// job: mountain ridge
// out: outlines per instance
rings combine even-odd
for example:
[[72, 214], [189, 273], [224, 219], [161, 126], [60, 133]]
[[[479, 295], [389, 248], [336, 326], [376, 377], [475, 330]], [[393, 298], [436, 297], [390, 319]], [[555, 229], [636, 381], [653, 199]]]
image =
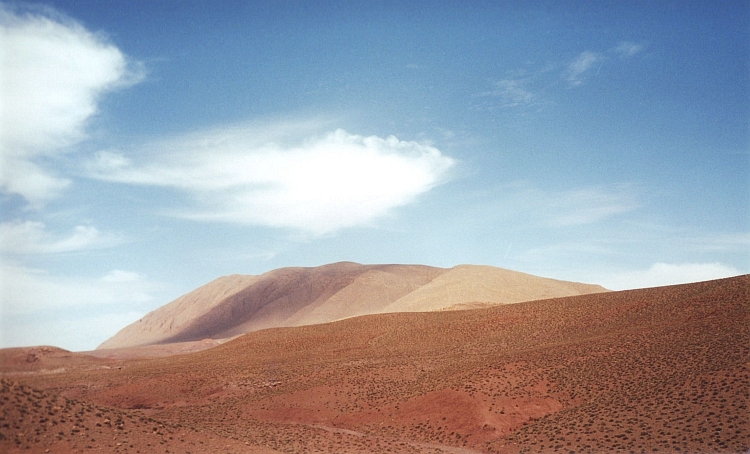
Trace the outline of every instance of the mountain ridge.
[[231, 275], [220, 277], [151, 312], [136, 322], [124, 328], [96, 349], [107, 349], [227, 338], [267, 328], [298, 326], [323, 323], [361, 315], [394, 312], [414, 312], [459, 309], [475, 303], [490, 304], [508, 304], [526, 301], [608, 291], [601, 286], [556, 280], [490, 266], [474, 265], [460, 265], [450, 268], [440, 268], [423, 265], [384, 264], [364, 265], [352, 262], [337, 262], [316, 267], [291, 267], [275, 269], [260, 275]]

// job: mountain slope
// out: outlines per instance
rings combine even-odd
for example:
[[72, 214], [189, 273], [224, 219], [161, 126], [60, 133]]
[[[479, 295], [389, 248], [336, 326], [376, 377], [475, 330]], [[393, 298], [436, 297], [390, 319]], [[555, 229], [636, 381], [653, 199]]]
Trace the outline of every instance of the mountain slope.
[[505, 304], [536, 300], [601, 292], [606, 290], [600, 286], [555, 280], [489, 266], [459, 265], [436, 277], [433, 281], [406, 295], [385, 308], [384, 312], [425, 311], [439, 310], [467, 303], [476, 302], [500, 303]]
[[341, 262], [312, 268], [284, 268], [271, 271], [259, 276], [245, 276], [235, 275], [219, 278], [150, 313], [137, 322], [126, 327], [101, 345], [99, 349], [127, 347], [226, 338], [266, 328], [298, 326], [328, 322], [361, 315], [392, 312], [440, 310], [475, 302], [500, 304], [607, 291], [600, 286], [553, 280], [493, 267], [464, 265], [448, 269], [417, 265], [364, 265], [348, 262]]
[[172, 302], [150, 313], [138, 321], [124, 328], [113, 337], [101, 344], [98, 348], [117, 348], [125, 346], [144, 345], [157, 343], [170, 336], [175, 335], [187, 327], [195, 318], [208, 311], [240, 290], [258, 281], [258, 276], [232, 275], [218, 278], [205, 285], [178, 298]]

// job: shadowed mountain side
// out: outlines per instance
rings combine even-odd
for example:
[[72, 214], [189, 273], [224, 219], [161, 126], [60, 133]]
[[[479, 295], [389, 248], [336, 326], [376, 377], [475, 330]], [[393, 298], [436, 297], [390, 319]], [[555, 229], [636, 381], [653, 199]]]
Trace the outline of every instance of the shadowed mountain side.
[[602, 286], [556, 280], [489, 266], [459, 265], [438, 276], [429, 283], [401, 298], [385, 308], [383, 312], [429, 311], [445, 309], [471, 303], [507, 304], [535, 300], [594, 293], [607, 292]]
[[205, 285], [178, 298], [172, 302], [148, 314], [138, 321], [120, 330], [117, 334], [100, 345], [98, 349], [127, 347], [157, 343], [168, 337], [178, 334], [192, 323], [195, 318], [209, 311], [215, 306], [234, 294], [259, 280], [260, 276], [231, 275], [218, 278]]
[[222, 339], [266, 328], [300, 326], [328, 322], [361, 315], [391, 312], [439, 310], [462, 304], [477, 302], [499, 304], [607, 291], [599, 286], [559, 281], [491, 267], [463, 265], [450, 269], [445, 269], [418, 265], [364, 265], [348, 262], [343, 262], [312, 268], [285, 268], [271, 271], [259, 276], [233, 276], [218, 279], [149, 314], [140, 321], [127, 327], [98, 348], [118, 348], [142, 345], [200, 341], [204, 339]]
[[[164, 339], [161, 343], [192, 341], [205, 338], [224, 338], [268, 328], [296, 326], [332, 321], [341, 318], [378, 312], [362, 304], [367, 303], [379, 309], [391, 301], [380, 299], [389, 296], [394, 300], [445, 270], [431, 267], [396, 265], [362, 265], [345, 262], [313, 268], [285, 268], [265, 273], [257, 283], [231, 296], [201, 316], [196, 318], [191, 325], [178, 335]], [[390, 285], [391, 291], [379, 287], [374, 294], [373, 275], [381, 279], [375, 279], [380, 284]], [[334, 297], [340, 293], [347, 294], [358, 299], [351, 300]], [[309, 313], [312, 321], [305, 319]], [[353, 284], [353, 290], [346, 291]], [[357, 281], [365, 274], [364, 280]]]
[[[313, 304], [308, 304], [286, 320], [282, 326], [297, 326], [321, 323], [362, 315], [381, 313], [388, 305], [428, 283], [438, 276], [446, 272], [445, 269], [425, 266], [411, 265], [370, 265], [348, 285], [340, 290], [324, 301], [317, 301]], [[238, 331], [245, 332], [257, 330], [255, 323], [252, 319], [249, 324], [241, 325]]]

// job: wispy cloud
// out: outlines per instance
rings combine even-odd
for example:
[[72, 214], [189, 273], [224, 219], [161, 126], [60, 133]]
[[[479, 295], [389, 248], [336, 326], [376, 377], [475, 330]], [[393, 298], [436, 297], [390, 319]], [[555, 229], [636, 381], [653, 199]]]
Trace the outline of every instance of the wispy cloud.
[[593, 223], [610, 217], [637, 209], [640, 205], [636, 191], [630, 185], [619, 185], [610, 188], [600, 187], [591, 187], [571, 190], [547, 196], [548, 218], [551, 225], [557, 227], [566, 227]]
[[750, 252], [750, 233], [722, 233], [711, 235], [701, 235], [687, 236], [680, 239], [685, 246], [694, 250], [708, 252], [736, 252], [745, 251]]
[[741, 271], [731, 266], [716, 262], [712, 263], [685, 263], [675, 264], [658, 262], [651, 265], [648, 269], [618, 272], [600, 277], [599, 283], [612, 290], [618, 290], [653, 287], [689, 283], [709, 280], [741, 275]]
[[31, 221], [17, 221], [0, 224], [0, 252], [8, 254], [50, 254], [72, 252], [113, 246], [122, 242], [119, 236], [100, 232], [96, 227], [83, 225], [76, 226], [70, 234], [60, 236], [49, 232], [44, 223]]
[[155, 298], [154, 293], [160, 292], [161, 286], [141, 274], [129, 271], [114, 270], [99, 278], [77, 277], [51, 274], [44, 270], [4, 263], [0, 270], [0, 311], [6, 314], [30, 314], [64, 308], [124, 304], [132, 308], [142, 304], [153, 302]]
[[505, 192], [500, 203], [506, 206], [506, 209], [532, 216], [537, 219], [540, 224], [555, 228], [572, 227], [596, 223], [617, 215], [635, 210], [641, 206], [640, 192], [635, 186], [626, 184], [582, 187], [559, 191], [544, 190], [525, 182], [517, 182], [504, 186], [501, 190]]
[[603, 241], [595, 239], [588, 239], [581, 241], [565, 242], [530, 248], [517, 255], [517, 257], [527, 263], [542, 262], [546, 260], [555, 259], [569, 260], [572, 257], [579, 257], [586, 256], [590, 257], [601, 256], [605, 256], [609, 257], [616, 256], [621, 254], [616, 245]]
[[581, 85], [586, 77], [593, 69], [598, 67], [603, 61], [605, 57], [599, 53], [588, 51], [584, 51], [573, 61], [569, 63], [563, 74], [564, 79], [568, 82], [569, 86], [574, 87]]
[[644, 45], [628, 41], [624, 41], [619, 44], [614, 50], [615, 53], [622, 58], [628, 58], [633, 56], [639, 53], [644, 49]]
[[572, 60], [547, 63], [544, 67], [535, 70], [528, 68], [508, 71], [507, 76], [494, 82], [491, 89], [475, 96], [498, 98], [500, 102], [499, 107], [508, 108], [543, 105], [548, 92], [551, 88], [565, 85], [569, 88], [581, 87], [592, 74], [598, 74], [603, 64], [615, 58], [622, 60], [630, 58], [642, 52], [645, 44], [628, 41], [622, 41], [618, 45], [600, 52], [588, 50], [583, 51]]
[[73, 21], [58, 16], [53, 18], [37, 12], [23, 12], [0, 4], [0, 40], [3, 48], [0, 54], [0, 66], [3, 71], [0, 91], [3, 107], [0, 111], [0, 187], [5, 193], [21, 195], [34, 207], [56, 197], [70, 182], [44, 165], [42, 158], [57, 155], [85, 138], [87, 121], [97, 113], [98, 103], [103, 93], [136, 83], [143, 78], [143, 72], [102, 35], [92, 33]]
[[528, 105], [534, 102], [536, 95], [529, 90], [527, 86], [529, 82], [525, 79], [504, 79], [496, 82], [493, 90], [481, 94], [487, 96], [497, 96], [501, 101], [501, 107], [512, 107]]
[[493, 98], [492, 107], [498, 107], [506, 109], [513, 109], [536, 108], [545, 103], [545, 92], [554, 85], [559, 84], [559, 80], [555, 74], [559, 70], [554, 63], [535, 70], [526, 68], [508, 71], [503, 78], [494, 81], [490, 90], [478, 93], [474, 96], [485, 98]]
[[364, 225], [389, 213], [392, 209], [413, 202], [417, 196], [446, 181], [450, 169], [456, 162], [429, 144], [400, 140], [395, 137], [359, 136], [340, 129], [327, 134], [300, 139], [297, 129], [293, 127], [278, 133], [279, 129], [271, 126], [272, 135], [260, 127], [232, 127], [184, 136], [164, 143], [147, 145], [132, 159], [118, 152], [102, 152], [87, 166], [90, 177], [113, 182], [170, 188], [189, 195], [195, 205], [188, 208], [172, 208], [170, 214], [200, 221], [217, 221], [287, 228], [318, 234], [324, 234], [348, 227]]

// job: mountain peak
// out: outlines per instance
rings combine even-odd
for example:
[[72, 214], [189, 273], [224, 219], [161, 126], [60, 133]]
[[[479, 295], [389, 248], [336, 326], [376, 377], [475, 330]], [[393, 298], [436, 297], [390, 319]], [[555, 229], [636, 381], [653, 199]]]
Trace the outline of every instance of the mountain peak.
[[418, 265], [400, 265], [396, 264], [366, 265], [345, 261], [314, 267], [293, 267], [276, 269], [258, 276], [251, 276], [235, 274], [218, 278], [178, 298], [123, 329], [97, 348], [102, 349], [226, 338], [266, 328], [297, 326], [328, 322], [361, 315], [391, 312], [417, 312], [469, 307], [473, 304], [507, 304], [527, 301], [608, 291], [601, 286], [555, 280], [489, 266], [459, 265], [449, 269]]

